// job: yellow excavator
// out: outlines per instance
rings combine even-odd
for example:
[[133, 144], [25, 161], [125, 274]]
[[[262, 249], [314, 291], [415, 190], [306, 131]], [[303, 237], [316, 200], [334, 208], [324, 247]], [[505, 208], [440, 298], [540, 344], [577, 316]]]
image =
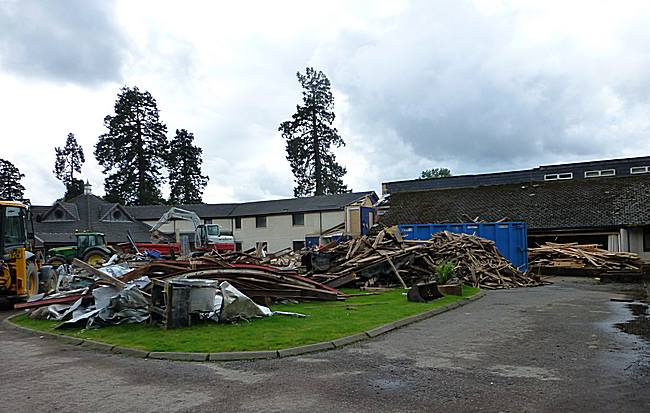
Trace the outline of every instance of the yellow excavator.
[[21, 202], [0, 200], [0, 298], [5, 298], [15, 301], [24, 300], [37, 294], [41, 291], [46, 292], [56, 289], [57, 281], [57, 273], [49, 266], [42, 266], [39, 257], [32, 252], [34, 240], [31, 212], [27, 206]]

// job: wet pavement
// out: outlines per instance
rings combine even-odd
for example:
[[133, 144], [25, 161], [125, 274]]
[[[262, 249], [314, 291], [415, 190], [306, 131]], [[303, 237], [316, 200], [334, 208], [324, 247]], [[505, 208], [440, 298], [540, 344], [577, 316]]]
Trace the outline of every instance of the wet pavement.
[[194, 363], [135, 359], [73, 347], [0, 327], [1, 410], [14, 412], [79, 411], [109, 412], [160, 411], [356, 411], [505, 411], [522, 412], [593, 411], [650, 412], [650, 340], [647, 335], [648, 304], [637, 285], [595, 285], [588, 279], [558, 279], [556, 284], [537, 288], [490, 292], [485, 298], [458, 309], [359, 344], [333, 351], [292, 358], [252, 362]]

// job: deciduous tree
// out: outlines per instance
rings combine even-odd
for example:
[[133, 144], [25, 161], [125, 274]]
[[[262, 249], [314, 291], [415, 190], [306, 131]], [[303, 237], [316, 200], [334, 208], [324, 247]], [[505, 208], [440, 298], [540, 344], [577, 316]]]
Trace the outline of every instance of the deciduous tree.
[[331, 150], [332, 146], [339, 147], [345, 144], [339, 133], [333, 124], [335, 118], [334, 109], [334, 100], [331, 90], [330, 82], [323, 72], [307, 67], [305, 74], [297, 73], [297, 78], [303, 89], [302, 96], [302, 105], [297, 105], [296, 111], [291, 120], [283, 122], [278, 128], [286, 142], [287, 157], [295, 178], [294, 196], [320, 195], [347, 192], [348, 190], [342, 179], [346, 172], [345, 168], [336, 162], [336, 157]]
[[108, 175], [105, 179], [106, 200], [118, 202], [128, 205], [158, 204], [163, 203], [160, 186], [164, 181], [164, 167], [167, 159], [168, 145], [166, 135], [167, 127], [160, 119], [156, 101], [148, 91], [141, 92], [137, 87], [122, 87], [114, 106], [114, 114], [105, 117], [104, 122], [108, 132], [100, 136], [94, 152], [98, 162], [103, 168], [103, 172]]

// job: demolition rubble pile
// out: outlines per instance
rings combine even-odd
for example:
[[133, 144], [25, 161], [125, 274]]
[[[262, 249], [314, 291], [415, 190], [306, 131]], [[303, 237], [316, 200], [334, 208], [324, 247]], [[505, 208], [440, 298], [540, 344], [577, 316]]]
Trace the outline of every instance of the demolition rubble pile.
[[262, 265], [265, 259], [242, 253], [235, 253], [224, 256], [208, 256], [198, 257], [190, 260], [164, 261], [153, 261], [149, 264], [135, 269], [122, 278], [126, 281], [134, 280], [144, 275], [160, 280], [171, 279], [197, 279], [226, 281], [251, 298], [268, 303], [278, 299], [287, 299], [299, 301], [306, 300], [336, 300], [343, 295], [340, 291], [299, 275], [294, 271], [283, 270], [269, 265]]
[[[459, 282], [486, 289], [528, 287], [545, 284], [538, 276], [520, 271], [499, 253], [494, 242], [471, 235], [446, 232], [434, 234], [431, 239], [422, 241], [404, 240], [395, 228], [385, 228], [375, 233], [340, 243], [330, 243], [317, 249], [295, 252], [288, 249], [270, 254], [260, 251], [234, 252], [222, 255], [215, 251], [199, 256], [190, 256], [162, 261], [151, 256], [115, 256], [104, 266], [96, 268], [76, 259], [71, 264], [58, 267], [59, 276], [56, 290], [16, 306], [20, 308], [34, 308], [31, 317], [58, 320], [63, 323], [58, 327], [75, 326], [93, 327], [116, 324], [149, 322], [169, 328], [189, 326], [196, 320], [210, 320], [218, 322], [233, 322], [278, 314], [298, 316], [302, 315], [272, 312], [268, 307], [275, 301], [288, 302], [323, 300], [343, 300], [347, 297], [337, 287], [411, 287], [419, 283], [437, 281], [436, 271], [453, 263], [453, 277]], [[595, 261], [599, 258], [591, 252], [587, 261]]]
[[640, 258], [637, 254], [626, 252], [612, 252], [599, 248], [599, 244], [557, 243], [548, 243], [536, 248], [529, 248], [529, 262], [530, 266], [542, 269], [556, 269], [590, 270], [599, 272], [614, 271], [622, 271], [637, 272], [641, 270], [642, 262]]
[[535, 275], [521, 272], [499, 253], [493, 241], [471, 235], [446, 232], [434, 234], [430, 240], [422, 241], [403, 240], [399, 232], [383, 229], [376, 237], [366, 236], [333, 246], [325, 251], [323, 262], [319, 262], [321, 256], [317, 255], [312, 258], [312, 268], [308, 275], [326, 285], [337, 288], [343, 286], [371, 287], [382, 286], [400, 286], [406, 288], [421, 282], [434, 281], [437, 267], [448, 262], [454, 263], [454, 274], [460, 281], [471, 286], [489, 289], [526, 287], [544, 284], [542, 280]]
[[[295, 271], [283, 270], [267, 265], [241, 263], [246, 254], [238, 253], [226, 258], [211, 255], [184, 260], [153, 260], [131, 269], [126, 262], [95, 268], [77, 259], [70, 265], [61, 265], [58, 270], [60, 274], [57, 290], [34, 298], [15, 308], [37, 308], [31, 314], [31, 318], [62, 320], [60, 327], [82, 326], [89, 327], [149, 321], [167, 328], [189, 326], [194, 320], [201, 319], [219, 322], [233, 322], [278, 314], [282, 315], [303, 316], [295, 313], [274, 312], [259, 302], [269, 305], [275, 300], [332, 300], [345, 299], [340, 291], [299, 275]], [[248, 261], [264, 260], [250, 255]]]

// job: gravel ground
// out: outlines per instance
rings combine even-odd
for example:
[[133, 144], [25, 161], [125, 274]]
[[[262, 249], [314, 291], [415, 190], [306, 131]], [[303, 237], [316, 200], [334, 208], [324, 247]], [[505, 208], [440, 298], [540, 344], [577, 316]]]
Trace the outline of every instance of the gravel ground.
[[86, 350], [0, 327], [1, 410], [16, 412], [55, 412], [268, 411], [374, 411], [502, 411], [523, 412], [592, 411], [647, 412], [650, 406], [650, 340], [624, 331], [621, 324], [638, 321], [644, 314], [639, 302], [610, 301], [637, 295], [631, 286], [616, 285], [596, 286], [585, 280], [562, 279], [552, 286], [492, 292], [479, 301], [366, 342], [341, 349], [302, 357], [252, 362], [192, 363], [137, 359]]

